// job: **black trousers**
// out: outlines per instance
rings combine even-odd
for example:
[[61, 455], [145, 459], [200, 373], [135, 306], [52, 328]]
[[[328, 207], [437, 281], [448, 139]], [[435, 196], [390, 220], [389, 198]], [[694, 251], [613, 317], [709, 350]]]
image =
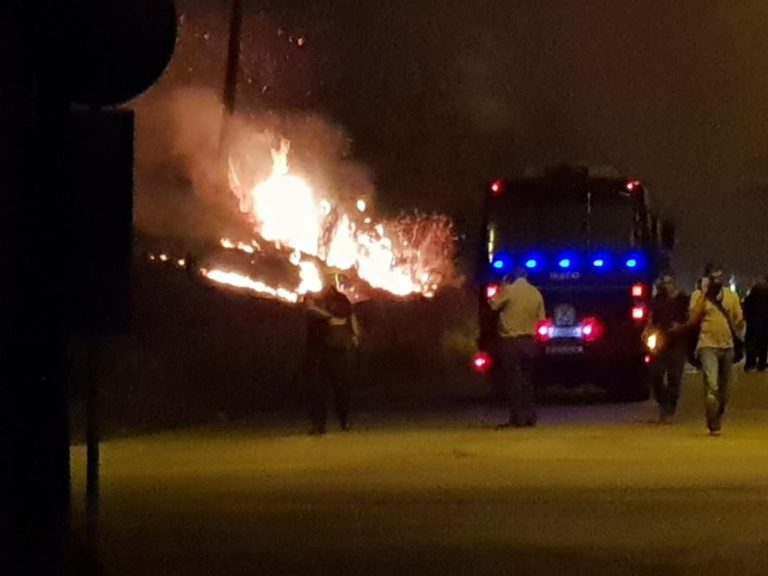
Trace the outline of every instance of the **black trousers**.
[[307, 364], [307, 394], [309, 402], [309, 413], [313, 428], [319, 431], [325, 431], [328, 408], [328, 397], [332, 392], [336, 414], [341, 428], [346, 428], [349, 422], [350, 411], [354, 349], [350, 347], [324, 347], [308, 351]]
[[768, 366], [768, 327], [759, 327], [751, 328], [748, 326], [745, 345], [746, 345], [746, 353], [745, 368], [750, 369], [757, 368], [764, 371]]
[[533, 381], [533, 373], [537, 349], [535, 340], [531, 337], [520, 337], [518, 338], [501, 338], [499, 344], [499, 351], [501, 375], [509, 404], [510, 414], [509, 423], [513, 425], [531, 425], [536, 423], [535, 395]]
[[649, 370], [654, 395], [663, 413], [667, 415], [673, 415], [676, 411], [687, 358], [687, 350], [680, 345], [667, 350], [663, 350], [654, 361]]

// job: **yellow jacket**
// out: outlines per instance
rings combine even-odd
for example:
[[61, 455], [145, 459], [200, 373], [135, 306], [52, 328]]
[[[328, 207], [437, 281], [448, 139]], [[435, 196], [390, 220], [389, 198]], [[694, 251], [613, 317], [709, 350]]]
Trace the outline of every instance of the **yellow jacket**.
[[[710, 348], [723, 349], [732, 348], [734, 344], [730, 325], [727, 319], [715, 304], [710, 301], [701, 290], [697, 290], [691, 295], [690, 310], [691, 322], [700, 323], [700, 333], [697, 348]], [[741, 331], [744, 325], [744, 319], [741, 305], [737, 295], [727, 288], [722, 288], [722, 305], [736, 331]]]

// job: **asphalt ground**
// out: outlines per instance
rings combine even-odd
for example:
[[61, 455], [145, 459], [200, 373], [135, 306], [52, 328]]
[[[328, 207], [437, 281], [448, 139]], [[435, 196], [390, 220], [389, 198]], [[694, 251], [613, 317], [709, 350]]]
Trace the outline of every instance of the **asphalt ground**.
[[[106, 574], [224, 574], [544, 574], [765, 575], [768, 565], [768, 375], [749, 374], [737, 378], [721, 438], [709, 438], [704, 427], [702, 389], [698, 375], [687, 377], [676, 422], [668, 426], [657, 425], [654, 402], [627, 404], [553, 402], [543, 407], [537, 429], [496, 431], [494, 425], [504, 420], [504, 409], [472, 404], [357, 411], [352, 433], [332, 432], [323, 437], [307, 437], [302, 419], [276, 417], [111, 440], [103, 444], [99, 563]], [[83, 525], [84, 447], [72, 447], [74, 524], [79, 531]]]

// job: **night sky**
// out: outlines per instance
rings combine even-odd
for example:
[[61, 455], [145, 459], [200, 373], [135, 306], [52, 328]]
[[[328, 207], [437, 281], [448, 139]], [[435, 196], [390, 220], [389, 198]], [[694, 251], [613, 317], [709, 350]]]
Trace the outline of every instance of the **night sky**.
[[[768, 3], [752, 0], [738, 2], [590, 0], [545, 2], [529, 0], [452, 3], [437, 0], [364, 2], [319, 0], [309, 3], [296, 0], [266, 2], [246, 1], [238, 111], [248, 114], [268, 110], [313, 111], [344, 127], [352, 139], [354, 157], [369, 166], [375, 175], [380, 205], [390, 210], [419, 208], [447, 212], [468, 232], [476, 231], [481, 184], [496, 175], [518, 175], [524, 168], [568, 161], [597, 166], [611, 166], [646, 183], [659, 206], [679, 221], [681, 246], [678, 267], [686, 276], [708, 259], [718, 259], [742, 275], [768, 272], [768, 238], [764, 230], [768, 207]], [[176, 0], [181, 19], [179, 44], [169, 71], [150, 95], [156, 96], [175, 86], [207, 86], [219, 90], [223, 80], [229, 1]]]

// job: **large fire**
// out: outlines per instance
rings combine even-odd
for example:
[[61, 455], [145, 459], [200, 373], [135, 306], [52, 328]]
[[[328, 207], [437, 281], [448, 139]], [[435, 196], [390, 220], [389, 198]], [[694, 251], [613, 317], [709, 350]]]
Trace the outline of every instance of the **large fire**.
[[272, 171], [268, 177], [249, 186], [231, 157], [229, 163], [229, 185], [239, 202], [240, 210], [253, 225], [256, 238], [244, 240], [220, 239], [221, 247], [251, 255], [261, 252], [264, 241], [287, 255], [288, 262], [298, 270], [299, 284], [290, 288], [273, 286], [248, 274], [216, 265], [202, 271], [210, 281], [243, 289], [289, 302], [296, 302], [302, 294], [322, 290], [324, 272], [343, 272], [364, 285], [399, 296], [417, 294], [430, 297], [453, 276], [453, 257], [455, 242], [450, 221], [442, 216], [414, 216], [378, 221], [368, 214], [368, 200], [359, 197], [347, 206], [316, 190], [310, 182], [290, 171], [289, 161], [290, 143], [282, 139], [279, 147], [272, 150]]

